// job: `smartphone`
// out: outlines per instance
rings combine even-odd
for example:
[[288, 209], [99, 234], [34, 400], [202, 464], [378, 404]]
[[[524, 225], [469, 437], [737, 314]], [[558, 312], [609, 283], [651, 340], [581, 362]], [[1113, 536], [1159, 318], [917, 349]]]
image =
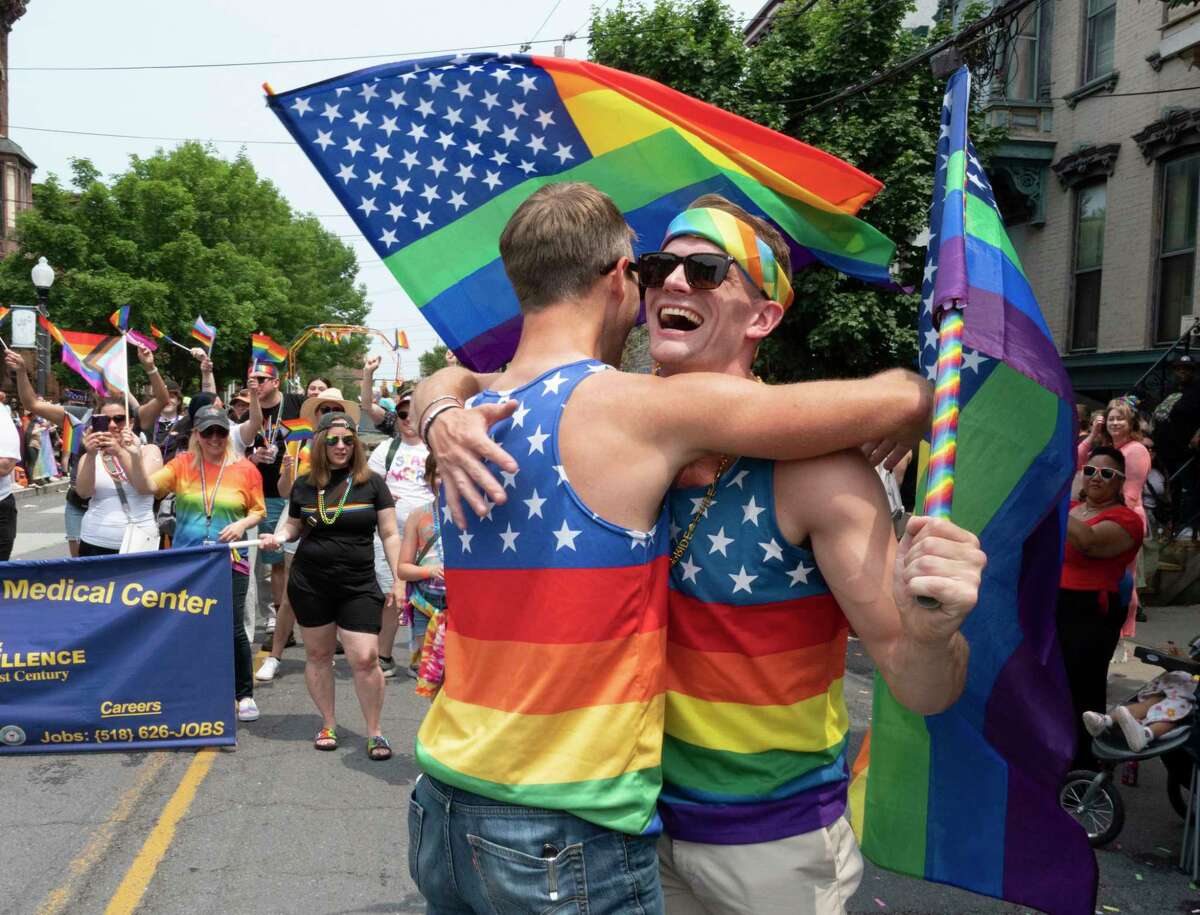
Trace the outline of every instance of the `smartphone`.
[[104, 415], [94, 415], [91, 419], [91, 429], [95, 432], [108, 432], [110, 427], [111, 417]]

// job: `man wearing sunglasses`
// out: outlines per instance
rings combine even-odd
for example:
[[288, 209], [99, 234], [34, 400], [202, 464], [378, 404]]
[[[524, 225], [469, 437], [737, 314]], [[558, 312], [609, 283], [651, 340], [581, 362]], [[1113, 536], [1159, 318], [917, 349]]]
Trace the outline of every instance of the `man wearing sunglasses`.
[[[523, 328], [514, 359], [500, 377], [478, 379], [460, 370], [447, 372], [419, 392], [420, 424], [440, 458], [449, 458], [443, 538], [450, 610], [445, 683], [418, 735], [417, 761], [426, 774], [415, 789], [409, 824], [419, 830], [418, 883], [430, 904], [462, 909], [484, 885], [493, 893], [505, 860], [535, 863], [547, 872], [508, 889], [499, 905], [535, 909], [575, 895], [597, 911], [662, 911], [654, 847], [664, 708], [670, 700], [667, 661], [667, 584], [671, 553], [687, 554], [687, 518], [670, 545], [662, 499], [680, 470], [712, 454], [802, 459], [901, 432], [912, 437], [928, 422], [928, 388], [906, 372], [891, 372], [866, 380], [771, 387], [720, 369], [661, 378], [603, 370], [618, 357], [639, 306], [639, 290], [630, 270], [632, 233], [611, 200], [585, 184], [546, 185], [519, 206], [500, 237], [501, 256], [522, 308]], [[765, 337], [791, 298], [785, 270], [765, 261], [751, 231], [740, 238], [759, 258], [742, 258], [684, 232], [664, 245], [666, 255], [715, 254], [718, 258], [646, 262], [641, 282], [679, 284], [688, 272], [703, 289], [672, 293], [662, 317], [680, 321], [674, 346], [688, 352], [687, 330], [734, 327], [732, 315]], [[697, 514], [736, 504], [738, 524], [691, 542], [696, 556], [725, 552], [737, 537], [747, 541], [763, 504], [746, 506], [731, 478], [708, 471], [720, 494], [696, 499]], [[925, 681], [959, 683], [959, 657], [940, 648], [923, 656]], [[754, 592], [753, 567], [721, 572], [724, 591]], [[456, 861], [440, 842], [473, 850], [476, 871], [441, 861]], [[516, 805], [555, 809], [560, 816], [523, 817]], [[474, 410], [461, 410], [457, 398], [483, 386]], [[471, 457], [479, 452], [495, 463], [504, 483]], [[480, 518], [468, 521], [457, 499], [461, 493]], [[959, 595], [935, 588], [930, 593], [955, 607]], [[592, 884], [593, 868], [620, 878]], [[590, 876], [585, 890], [570, 878], [584, 868]], [[493, 441], [478, 433], [493, 422]], [[720, 625], [706, 636], [725, 638]]]
[[[360, 407], [378, 429], [393, 437], [374, 448], [367, 465], [384, 479], [395, 502], [397, 524], [402, 532], [410, 512], [425, 507], [430, 498], [424, 475], [428, 450], [418, 433], [412, 413], [412, 384], [406, 383], [397, 389], [393, 411], [374, 400], [374, 375], [381, 362], [380, 356], [369, 356], [364, 360], [360, 390]], [[399, 628], [399, 614], [385, 612], [379, 638], [380, 664], [387, 679], [395, 676], [397, 668], [394, 658], [395, 639]], [[409, 635], [408, 657], [404, 658], [403, 672], [416, 679], [420, 648], [424, 639], [428, 618], [415, 611]], [[381, 591], [386, 594], [392, 590], [393, 578], [380, 537], [374, 539], [376, 577]]]

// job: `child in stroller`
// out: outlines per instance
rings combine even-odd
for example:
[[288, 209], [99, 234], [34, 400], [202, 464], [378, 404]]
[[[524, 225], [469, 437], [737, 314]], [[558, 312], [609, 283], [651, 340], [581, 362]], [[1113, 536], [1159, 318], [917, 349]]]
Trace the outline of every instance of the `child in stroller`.
[[1188, 720], [1196, 706], [1196, 681], [1191, 673], [1175, 670], [1165, 672], [1144, 685], [1132, 700], [1112, 707], [1106, 715], [1091, 710], [1083, 713], [1083, 725], [1091, 736], [1097, 737], [1115, 727], [1119, 727], [1130, 749], [1138, 753], [1156, 739], [1169, 734]]

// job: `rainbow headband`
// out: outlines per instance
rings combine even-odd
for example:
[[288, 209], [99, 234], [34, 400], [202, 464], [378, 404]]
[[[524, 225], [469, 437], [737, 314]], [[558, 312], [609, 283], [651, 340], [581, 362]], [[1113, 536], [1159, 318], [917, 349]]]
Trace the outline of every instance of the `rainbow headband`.
[[732, 257], [756, 286], [786, 310], [793, 302], [794, 292], [789, 279], [779, 265], [769, 246], [759, 238], [749, 225], [731, 214], [715, 208], [698, 208], [682, 211], [670, 224], [663, 242], [664, 248], [672, 239], [682, 236], [694, 236], [712, 242]]

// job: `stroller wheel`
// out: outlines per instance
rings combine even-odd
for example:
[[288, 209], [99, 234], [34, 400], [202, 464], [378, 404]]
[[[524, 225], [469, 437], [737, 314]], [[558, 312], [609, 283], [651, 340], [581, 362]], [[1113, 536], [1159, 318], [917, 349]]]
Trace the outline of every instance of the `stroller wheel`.
[[1122, 831], [1125, 815], [1122, 800], [1110, 777], [1088, 770], [1074, 770], [1067, 775], [1060, 790], [1059, 798], [1061, 807], [1076, 820], [1085, 830], [1093, 847], [1100, 847], [1112, 841]]

